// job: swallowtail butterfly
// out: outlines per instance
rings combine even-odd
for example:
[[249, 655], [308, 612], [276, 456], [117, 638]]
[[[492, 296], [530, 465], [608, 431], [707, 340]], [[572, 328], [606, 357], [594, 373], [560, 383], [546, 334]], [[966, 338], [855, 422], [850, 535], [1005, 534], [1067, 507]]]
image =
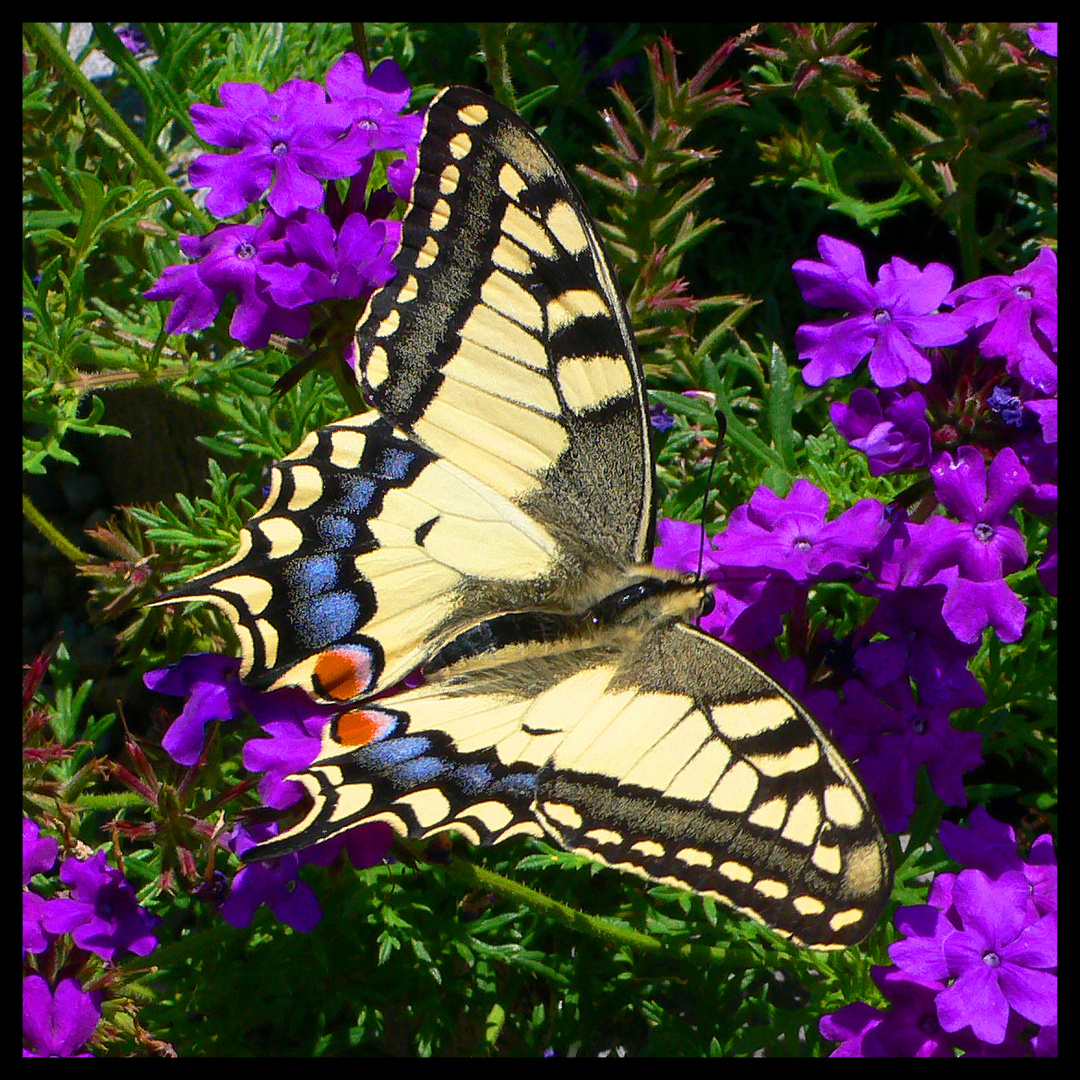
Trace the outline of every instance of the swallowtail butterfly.
[[[242, 532], [238, 555], [167, 597], [209, 601], [230, 616], [242, 644], [242, 678], [260, 689], [300, 686], [317, 700], [344, 707], [325, 732], [318, 759], [299, 777], [313, 801], [301, 823], [255, 850], [259, 858], [303, 848], [365, 822], [386, 821], [401, 835], [420, 839], [452, 828], [479, 845], [531, 833], [610, 866], [714, 897], [807, 946], [836, 949], [863, 939], [882, 911], [890, 886], [889, 856], [872, 808], [851, 768], [804, 708], [758, 667], [692, 625], [707, 589], [690, 577], [652, 567], [654, 476], [643, 374], [625, 307], [589, 214], [564, 169], [534, 131], [508, 109], [470, 88], [441, 91], [427, 110], [417, 171], [390, 282], [372, 296], [357, 328], [358, 376], [374, 410], [316, 431], [273, 469], [270, 496]], [[427, 674], [423, 685], [388, 697], [384, 693], [417, 667]]]

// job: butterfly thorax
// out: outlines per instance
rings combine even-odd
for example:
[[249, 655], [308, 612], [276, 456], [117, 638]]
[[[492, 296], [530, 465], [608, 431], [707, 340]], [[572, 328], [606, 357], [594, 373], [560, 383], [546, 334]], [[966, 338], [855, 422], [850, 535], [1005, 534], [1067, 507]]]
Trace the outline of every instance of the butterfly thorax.
[[426, 678], [462, 664], [471, 667], [486, 666], [497, 653], [502, 659], [516, 652], [515, 645], [535, 656], [538, 648], [551, 653], [566, 649], [578, 649], [599, 636], [611, 641], [623, 636], [620, 629], [631, 637], [662, 620], [686, 620], [699, 613], [705, 600], [706, 589], [694, 576], [642, 565], [625, 572], [622, 582], [591, 603], [582, 603], [572, 610], [541, 608], [503, 613], [483, 620], [465, 629], [439, 650], [422, 668]]

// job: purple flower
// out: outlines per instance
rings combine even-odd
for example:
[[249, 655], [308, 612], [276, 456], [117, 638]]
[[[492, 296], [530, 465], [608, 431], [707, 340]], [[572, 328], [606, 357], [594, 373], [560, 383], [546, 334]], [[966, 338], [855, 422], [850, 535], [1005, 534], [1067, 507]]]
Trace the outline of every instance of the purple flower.
[[1015, 832], [1012, 827], [998, 822], [981, 806], [975, 806], [969, 818], [969, 827], [965, 828], [947, 821], [941, 821], [940, 836], [944, 850], [949, 857], [967, 868], [979, 869], [994, 879], [1008, 870], [1019, 870], [1023, 862], [1017, 852]]
[[206, 208], [217, 217], [228, 217], [239, 213], [268, 190], [267, 201], [274, 212], [285, 218], [301, 209], [320, 207], [324, 198], [323, 180], [343, 179], [356, 173], [368, 143], [361, 135], [349, 133], [353, 117], [349, 106], [327, 103], [323, 88], [312, 82], [292, 80], [273, 93], [256, 84], [224, 83], [219, 89], [224, 108], [200, 104], [192, 105], [191, 114], [198, 135], [208, 143], [238, 149], [235, 155], [203, 154], [191, 166], [188, 174], [194, 188], [210, 187]]
[[1058, 57], [1058, 24], [1054, 22], [1039, 22], [1028, 28], [1028, 36], [1034, 46], [1047, 55], [1053, 57]]
[[59, 844], [53, 837], [40, 837], [38, 825], [24, 816], [22, 836], [22, 875], [23, 879], [22, 926], [23, 952], [38, 954], [47, 949], [50, 939], [41, 925], [48, 901], [36, 893], [26, 888], [35, 874], [49, 872], [55, 864]]
[[1027, 906], [1030, 921], [1057, 910], [1057, 866], [1051, 837], [1044, 833], [1031, 845], [1031, 862], [1025, 862], [1018, 853], [1013, 827], [995, 821], [983, 807], [977, 805], [969, 816], [969, 827], [965, 828], [943, 820], [940, 826], [940, 838], [946, 854], [964, 867], [981, 870], [993, 880], [1009, 871], [1021, 872], [1028, 881], [1029, 891]]
[[1050, 834], [1042, 834], [1033, 841], [1029, 854], [1029, 861], [1022, 865], [1021, 871], [1028, 880], [1030, 891], [1028, 902], [1029, 916], [1041, 915], [1058, 912], [1058, 891], [1057, 887], [1058, 873], [1052, 838]]
[[[806, 592], [785, 573], [773, 573], [756, 567], [719, 569], [713, 566], [708, 575], [712, 587], [713, 609], [698, 621], [699, 627], [743, 652], [756, 652], [772, 644], [781, 631], [783, 615], [792, 609]], [[702, 545], [703, 531], [700, 525], [661, 517], [657, 524], [657, 542], [652, 561], [656, 566], [695, 573], [701, 564], [703, 555], [707, 563], [712, 562], [712, 543], [706, 534]]]
[[61, 865], [60, 880], [72, 890], [70, 898], [56, 898], [49, 901], [42, 920], [45, 928], [53, 934], [70, 933], [78, 946], [94, 952], [109, 962], [125, 951], [148, 956], [157, 946], [154, 928], [161, 920], [138, 905], [133, 888], [120, 871], [106, 865], [106, 852], [100, 850], [87, 860], [68, 858]]
[[703, 548], [707, 551], [710, 547], [709, 536], [702, 537], [702, 528], [700, 524], [660, 517], [656, 523], [656, 542], [652, 558], [655, 566], [687, 572], [696, 572], [699, 566]]
[[1030, 922], [1026, 907], [1028, 885], [1022, 874], [1009, 871], [992, 881], [983, 871], [968, 868], [955, 877], [948, 916], [930, 905], [899, 909], [895, 923], [906, 938], [888, 947], [891, 958], [900, 968], [919, 978], [954, 982], [937, 997], [937, 1013], [943, 1029], [954, 1033], [968, 1025], [976, 1037], [994, 1046], [1005, 1041], [1011, 1010], [1037, 1024], [1057, 1023], [1057, 978], [1050, 970], [1057, 967], [1057, 917], [1052, 913]]
[[805, 599], [806, 589], [783, 573], [762, 573], [755, 571], [728, 571], [717, 581], [714, 574], [713, 610], [699, 621], [701, 629], [723, 639], [741, 652], [754, 653], [772, 644], [783, 629], [782, 617]]
[[929, 1057], [953, 1057], [954, 1040], [939, 1024], [936, 1012], [936, 997], [946, 985], [936, 980], [916, 979], [894, 967], [874, 966], [870, 974], [891, 1006], [885, 1010], [876, 1009], [863, 1002], [855, 1002], [842, 1008], [835, 1013], [823, 1015], [818, 1023], [822, 1037], [842, 1043], [830, 1056], [871, 1058], [888, 1057], [918, 1058]]
[[1036, 1057], [1056, 1058], [1058, 1054], [1057, 1045], [1058, 1024], [1041, 1026], [1038, 1033], [1032, 1038], [1032, 1046]]
[[804, 381], [813, 386], [822, 386], [829, 378], [850, 375], [868, 354], [870, 376], [880, 388], [898, 387], [910, 378], [924, 384], [931, 379], [931, 365], [923, 349], [958, 343], [967, 334], [965, 321], [950, 313], [937, 313], [953, 283], [953, 271], [943, 264], [931, 263], [923, 270], [897, 257], [881, 267], [876, 285], [868, 281], [863, 255], [855, 245], [827, 236], [819, 237], [818, 248], [824, 262], [798, 260], [792, 268], [805, 300], [816, 306], [843, 310], [847, 315], [826, 323], [801, 325], [795, 335], [800, 358], [810, 361], [803, 370]]
[[364, 869], [383, 863], [389, 855], [394, 839], [394, 832], [386, 822], [376, 821], [351, 828], [300, 852], [302, 864], [330, 866], [344, 850], [355, 869]]
[[25, 1057], [93, 1057], [92, 1053], [76, 1054], [77, 1050], [84, 1045], [93, 1033], [100, 1019], [101, 991], [86, 993], [75, 978], [62, 978], [53, 992], [43, 977], [35, 974], [24, 979], [22, 992], [23, 1036], [32, 1049], [22, 1051]]
[[283, 238], [287, 223], [269, 213], [259, 226], [241, 225], [221, 226], [205, 237], [181, 236], [179, 245], [184, 254], [199, 261], [197, 265], [168, 267], [152, 288], [142, 295], [151, 300], [176, 300], [165, 325], [166, 333], [189, 332], [207, 327], [212, 323], [226, 297], [236, 292], [238, 301], [230, 326], [230, 335], [250, 349], [264, 348], [274, 331], [298, 339], [306, 336], [310, 328], [310, 312], [287, 309], [275, 303], [268, 293], [275, 265], [292, 259]]
[[[964, 578], [956, 566], [941, 569], [930, 581], [946, 585], [946, 596], [941, 613], [960, 642], [977, 643], [986, 627], [991, 627], [1002, 642], [1015, 642], [1021, 638], [1027, 608], [1003, 579], [982, 582]], [[940, 542], [940, 533], [935, 541]]]
[[398, 116], [408, 103], [411, 92], [409, 82], [396, 61], [389, 59], [381, 61], [368, 77], [363, 62], [357, 54], [345, 53], [326, 74], [326, 87], [333, 102], [349, 105], [357, 130], [357, 134], [365, 154], [389, 150], [402, 150], [417, 143], [422, 129], [422, 118], [418, 115]]
[[829, 496], [804, 479], [798, 479], [786, 497], [781, 497], [763, 485], [758, 487], [748, 503], [733, 509], [724, 533], [715, 538], [710, 560], [719, 567], [744, 567], [780, 571], [799, 583], [838, 579], [860, 573], [869, 554], [884, 536], [888, 528], [880, 503], [873, 499], [863, 499], [830, 522], [825, 520]]
[[[189, 332], [205, 328], [212, 324], [221, 307], [221, 301], [210, 288], [201, 281], [197, 265], [182, 264], [167, 266], [152, 287], [143, 293], [144, 297], [151, 300], [173, 300], [173, 305], [166, 320], [165, 329], [168, 334]], [[186, 253], [185, 244], [201, 241], [198, 237], [180, 236], [180, 247]]]
[[657, 402], [650, 405], [649, 410], [649, 421], [654, 430], [662, 433], [671, 430], [674, 426], [675, 421], [673, 416], [666, 408], [663, 404]]
[[[236, 213], [266, 192], [270, 209], [259, 226], [246, 224], [217, 227], [208, 237], [181, 237], [180, 247], [196, 265], [168, 267], [145, 296], [149, 299], [174, 301], [165, 326], [168, 333], [190, 332], [211, 326], [228, 294], [236, 293], [237, 303], [229, 333], [249, 349], [263, 349], [274, 332], [299, 340], [312, 328], [309, 307], [314, 302], [358, 299], [393, 277], [391, 258], [400, 240], [400, 222], [385, 220], [395, 196], [382, 187], [364, 205], [367, 183], [376, 151], [404, 150], [406, 157], [387, 166], [388, 180], [398, 194], [407, 195], [415, 167], [422, 118], [397, 115], [410, 96], [409, 84], [397, 64], [386, 60], [367, 78], [358, 56], [346, 54], [327, 76], [334, 103], [317, 84], [295, 80], [272, 94], [256, 84], [224, 84], [219, 91], [225, 107], [192, 106], [197, 132], [206, 140], [239, 150], [235, 155], [202, 155], [189, 170], [194, 187], [211, 187], [206, 206], [219, 217]], [[345, 200], [331, 183], [327, 190], [321, 181], [352, 178]]]
[[1024, 407], [1034, 415], [1039, 427], [1043, 442], [1049, 445], [1055, 445], [1058, 441], [1057, 421], [1058, 415], [1058, 402], [1056, 397], [1052, 398], [1034, 398], [1024, 401]]
[[986, 357], [1005, 357], [1007, 371], [1022, 379], [1041, 395], [1055, 396], [1057, 392], [1057, 261], [1055, 251], [1043, 247], [1031, 263], [1011, 275], [995, 275], [982, 278], [956, 289], [947, 299], [955, 307], [955, 315], [973, 329], [987, 328], [978, 339], [979, 352]]
[[281, 308], [295, 308], [324, 300], [355, 299], [390, 280], [395, 272], [391, 261], [400, 237], [400, 222], [370, 221], [361, 213], [348, 215], [339, 231], [335, 230], [329, 218], [323, 212], [308, 210], [300, 218], [286, 223], [285, 235], [290, 261], [267, 263], [261, 267], [261, 278], [267, 285], [268, 297]]
[[22, 903], [22, 939], [24, 955], [30, 953], [39, 954], [45, 951], [52, 939], [43, 927], [43, 920], [49, 901], [35, 892], [24, 889]]
[[932, 789], [946, 803], [956, 806], [968, 805], [962, 776], [982, 764], [981, 737], [977, 732], [959, 732], [950, 725], [948, 709], [915, 702], [909, 683], [902, 679], [874, 692], [859, 680], [848, 680], [843, 687], [844, 698], [828, 724], [845, 755], [858, 762], [860, 776], [873, 796], [887, 832], [903, 832], [915, 808], [916, 777], [920, 767], [925, 765]]
[[24, 816], [22, 828], [22, 874], [23, 886], [28, 885], [35, 874], [48, 872], [55, 865], [58, 849], [58, 840], [48, 836], [42, 837], [37, 823]]
[[321, 731], [340, 707], [320, 705], [298, 688], [288, 687], [266, 693], [245, 686], [238, 677], [240, 662], [234, 658], [215, 654], [189, 654], [173, 665], [144, 674], [144, 682], [152, 691], [189, 698], [178, 718], [172, 723], [161, 744], [179, 764], [192, 765], [199, 760], [205, 740], [204, 728], [213, 721], [230, 721], [249, 713], [271, 738], [248, 740], [243, 751], [244, 766], [254, 771], [267, 771], [258, 788], [265, 804], [281, 810], [293, 805], [304, 792], [300, 785], [286, 778], [290, 774], [302, 771], [316, 758], [321, 744]]
[[902, 587], [883, 596], [864, 628], [867, 639], [881, 633], [885, 640], [869, 640], [857, 650], [853, 664], [873, 687], [883, 687], [898, 679], [910, 677], [916, 684], [921, 702], [953, 710], [978, 707], [985, 703], [986, 694], [965, 663], [976, 651], [976, 646], [959, 643], [940, 613], [945, 590], [940, 585], [918, 589]]
[[1021, 401], [1019, 397], [1009, 392], [1005, 387], [999, 385], [994, 387], [987, 401], [987, 408], [998, 416], [1005, 425], [1015, 427], [1020, 427], [1022, 423], [1022, 410]]
[[381, 62], [368, 77], [365, 73], [362, 62], [355, 54], [345, 54], [327, 74], [326, 83], [331, 99], [349, 106], [354, 116], [357, 132], [362, 141], [373, 152], [379, 150], [403, 150], [406, 157], [392, 161], [386, 168], [387, 180], [392, 191], [400, 198], [408, 199], [417, 167], [418, 144], [423, 128], [423, 117], [419, 115], [397, 116], [410, 98], [410, 89], [407, 79], [395, 61], [388, 59]]
[[830, 407], [830, 416], [837, 428], [851, 446], [863, 451], [867, 456], [871, 475], [878, 476], [891, 471], [922, 469], [930, 464], [930, 428], [926, 418], [926, 398], [918, 391], [907, 394], [886, 390], [877, 394], [866, 388], [857, 388], [852, 393], [848, 404], [834, 402]]
[[[239, 870], [233, 880], [229, 895], [222, 906], [222, 917], [230, 925], [241, 928], [249, 925], [257, 908], [263, 903], [267, 904], [278, 919], [298, 932], [311, 932], [321, 919], [321, 907], [312, 888], [299, 878], [300, 858], [294, 853], [269, 860], [247, 864]], [[239, 827], [230, 846], [240, 856], [258, 843], [277, 834], [277, 823], [246, 828]]]
[[116, 29], [117, 36], [128, 52], [135, 56], [139, 56], [150, 48], [149, 44], [144, 31], [138, 24], [128, 24]]
[[1029, 475], [1012, 448], [1004, 448], [988, 467], [975, 447], [960, 447], [955, 460], [946, 453], [930, 468], [939, 502], [959, 521], [937, 516], [921, 526], [911, 526], [911, 541], [904, 555], [904, 583], [913, 585], [941, 583], [947, 587], [942, 614], [959, 641], [976, 642], [987, 625], [993, 626], [1001, 640], [1009, 642], [1020, 639], [1025, 613], [1024, 605], [1002, 578], [1023, 568], [1028, 557], [1022, 533], [1008, 515], [1030, 489]]
[[290, 687], [270, 692], [246, 691], [245, 706], [270, 738], [254, 738], [245, 743], [242, 753], [242, 762], [249, 771], [266, 773], [257, 787], [264, 805], [280, 810], [289, 808], [303, 797], [304, 789], [297, 781], [289, 779], [291, 775], [302, 772], [317, 758], [321, 745], [322, 731], [338, 708], [317, 704], [299, 688]]
[[163, 748], [179, 764], [190, 766], [197, 762], [202, 752], [205, 726], [214, 721], [236, 720], [245, 710], [246, 691], [238, 676], [240, 662], [234, 658], [215, 654], [189, 654], [176, 663], [144, 674], [143, 681], [148, 688], [164, 694], [188, 698], [183, 710], [170, 727], [162, 741]]
[[1029, 512], [1042, 516], [1051, 516], [1057, 514], [1058, 502], [1058, 455], [1056, 445], [1049, 445], [1041, 438], [1022, 435], [1012, 440], [1012, 446], [1030, 475], [1031, 486], [1024, 498], [1023, 505]]

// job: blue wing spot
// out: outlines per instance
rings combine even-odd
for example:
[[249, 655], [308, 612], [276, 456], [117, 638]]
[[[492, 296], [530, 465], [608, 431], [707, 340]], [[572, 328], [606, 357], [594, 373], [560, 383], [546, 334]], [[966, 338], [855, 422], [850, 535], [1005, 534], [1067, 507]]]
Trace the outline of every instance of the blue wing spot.
[[376, 484], [370, 477], [364, 476], [342, 477], [340, 485], [340, 492], [337, 498], [333, 500], [332, 509], [337, 512], [347, 514], [361, 514], [370, 504], [377, 490]]
[[376, 474], [389, 480], [401, 480], [406, 478], [410, 467], [415, 459], [415, 454], [396, 447], [389, 447], [384, 450], [380, 460], [375, 469]]
[[458, 765], [453, 770], [453, 778], [460, 787], [464, 794], [473, 795], [488, 789], [492, 782], [492, 774], [490, 768], [484, 765]]
[[284, 574], [292, 592], [302, 597], [329, 592], [339, 581], [339, 568], [336, 556], [329, 554], [317, 556], [307, 556], [294, 559], [287, 567]]
[[319, 539], [327, 545], [335, 549], [344, 549], [352, 546], [356, 537], [356, 528], [349, 518], [336, 514], [328, 513], [320, 516], [317, 521], [316, 528]]
[[535, 773], [511, 773], [499, 779], [494, 786], [496, 790], [506, 792], [514, 796], [530, 799], [535, 796], [537, 785], [537, 779]]
[[423, 736], [405, 736], [369, 745], [363, 752], [363, 759], [376, 767], [398, 765], [403, 762], [419, 757], [430, 749], [430, 740]]
[[360, 612], [359, 602], [355, 595], [346, 591], [338, 591], [297, 602], [293, 605], [291, 613], [297, 636], [306, 647], [321, 648], [338, 643], [349, 635], [356, 626]]
[[442, 758], [424, 756], [398, 765], [387, 771], [392, 780], [400, 786], [406, 788], [412, 788], [428, 782], [445, 773], [448, 769], [448, 763]]

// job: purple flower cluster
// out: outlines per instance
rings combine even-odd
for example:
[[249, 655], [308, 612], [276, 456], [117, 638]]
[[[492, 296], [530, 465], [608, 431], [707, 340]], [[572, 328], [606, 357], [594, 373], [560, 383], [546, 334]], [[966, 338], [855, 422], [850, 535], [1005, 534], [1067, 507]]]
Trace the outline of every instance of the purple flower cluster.
[[976, 808], [970, 816], [970, 830], [943, 822], [940, 837], [946, 853], [966, 868], [957, 873], [942, 873], [933, 880], [928, 904], [898, 909], [895, 922], [903, 937], [888, 948], [894, 967], [873, 969], [874, 980], [891, 1006], [883, 1011], [858, 1001], [820, 1019], [822, 1036], [842, 1043], [832, 1056], [877, 1057], [953, 1057], [955, 1048], [975, 1056], [1057, 1056], [1057, 869], [1050, 835], [1042, 835], [1032, 844], [1029, 862], [1017, 855], [1014, 830], [995, 821], [983, 808]]
[[[1018, 506], [1045, 517], [1056, 513], [1057, 319], [1056, 255], [1047, 247], [1015, 274], [990, 276], [952, 290], [952, 272], [937, 263], [921, 270], [895, 259], [881, 270], [877, 285], [870, 286], [858, 248], [824, 236], [818, 243], [824, 262], [797, 261], [793, 270], [807, 300], [844, 309], [842, 318], [802, 328], [796, 333], [801, 356], [810, 359], [803, 375], [812, 386], [851, 372], [869, 354], [869, 374], [880, 390], [856, 389], [847, 403], [834, 403], [830, 413], [842, 436], [867, 455], [871, 474], [929, 471], [935, 498], [920, 516], [897, 517], [897, 531], [871, 568], [884, 588], [945, 585], [942, 615], [959, 641], [972, 645], [988, 626], [1006, 643], [1020, 639], [1025, 609], [1004, 579], [1028, 564], [1026, 545], [1011, 515]], [[1044, 555], [1041, 578], [1048, 590], [1056, 589], [1056, 536]], [[946, 514], [930, 516], [935, 505]]]
[[[368, 76], [358, 56], [346, 53], [326, 75], [326, 91], [316, 83], [293, 79], [272, 93], [257, 84], [224, 84], [220, 89], [221, 107], [197, 104], [190, 110], [197, 133], [207, 142], [236, 152], [201, 155], [189, 169], [193, 187], [208, 189], [206, 208], [218, 218], [242, 214], [254, 201], [265, 198], [267, 209], [259, 223], [223, 224], [205, 237], [180, 236], [180, 248], [194, 263], [168, 267], [146, 295], [148, 299], [174, 301], [165, 326], [168, 333], [186, 333], [210, 326], [230, 293], [238, 297], [229, 333], [249, 349], [264, 348], [273, 332], [300, 339], [311, 331], [313, 305], [359, 300], [392, 277], [391, 259], [400, 238], [400, 224], [385, 217], [396, 196], [406, 197], [415, 171], [421, 116], [399, 114], [409, 101], [410, 86], [395, 61], [385, 60]], [[387, 165], [388, 188], [366, 193], [375, 154], [380, 151], [403, 151], [405, 156]], [[341, 201], [334, 182], [350, 179], [349, 195]]]
[[[51, 874], [59, 852], [56, 839], [40, 835], [38, 824], [23, 818], [23, 954], [38, 958], [37, 971], [46, 972], [62, 969], [64, 976], [52, 984], [38, 972], [28, 974], [23, 981], [23, 1035], [30, 1048], [24, 1050], [24, 1056], [93, 1056], [77, 1053], [93, 1033], [101, 1016], [102, 993], [98, 990], [86, 991], [78, 976], [91, 973], [89, 964], [79, 963], [71, 945], [112, 965], [125, 953], [147, 956], [157, 947], [155, 928], [159, 920], [145, 911], [137, 902], [133, 888], [121, 872], [108, 866], [104, 850], [87, 859], [65, 858], [59, 869], [59, 882], [67, 894], [46, 898], [32, 887], [33, 876]], [[57, 960], [66, 955], [66, 964]]]
[[[989, 627], [1005, 643], [1021, 639], [1026, 607], [1006, 581], [1030, 562], [1025, 539], [1013, 517], [1017, 508], [1049, 517], [1056, 512], [1056, 257], [1047, 248], [1017, 274], [985, 278], [954, 290], [951, 270], [939, 264], [920, 269], [895, 257], [870, 284], [859, 249], [843, 241], [821, 237], [822, 263], [798, 261], [793, 268], [806, 299], [846, 311], [838, 320], [801, 328], [797, 336], [810, 384], [853, 372], [865, 357], [878, 392], [861, 387], [831, 409], [835, 424], [848, 441], [866, 454], [872, 475], [908, 472], [930, 489], [915, 513], [865, 498], [830, 520], [827, 495], [802, 479], [783, 498], [764, 486], [731, 513], [726, 530], [704, 547], [703, 568], [714, 583], [714, 608], [700, 625], [745, 652], [757, 653], [777, 639], [787, 617], [796, 652], [845, 650], [834, 687], [803, 695], [859, 767], [889, 831], [903, 831], [914, 811], [916, 776], [924, 766], [934, 791], [949, 805], [966, 806], [963, 775], [981, 764], [979, 733], [955, 731], [948, 719], [954, 710], [981, 706], [986, 696], [966, 666]], [[815, 585], [844, 580], [877, 603], [868, 619], [843, 643], [807, 640], [807, 600]], [[660, 521], [656, 563], [691, 571], [699, 568], [700, 528], [685, 522]], [[1048, 591], [1056, 590], [1056, 534], [1051, 530], [1039, 576]], [[800, 692], [806, 675], [790, 665], [784, 673], [792, 690]]]
[[[265, 773], [257, 788], [264, 805], [281, 811], [290, 808], [304, 797], [304, 787], [287, 777], [306, 769], [318, 756], [323, 728], [338, 709], [317, 704], [296, 687], [264, 693], [244, 686], [238, 677], [239, 661], [219, 654], [191, 654], [171, 666], [146, 673], [143, 680], [151, 690], [188, 699], [161, 742], [164, 749], [180, 764], [193, 765], [201, 758], [209, 724], [252, 716], [268, 738], [256, 738], [246, 742], [240, 758], [248, 771]], [[247, 927], [260, 904], [266, 903], [277, 918], [301, 933], [314, 929], [321, 917], [321, 908], [313, 890], [299, 878], [299, 868], [305, 864], [330, 865], [343, 850], [357, 870], [375, 865], [387, 858], [393, 837], [389, 825], [377, 823], [361, 826], [301, 852], [245, 866], [234, 877], [222, 907], [222, 916], [231, 926]], [[277, 823], [248, 825], [238, 823], [224, 838], [225, 846], [238, 856], [278, 832]]]
[[[714, 584], [715, 607], [700, 625], [743, 651], [762, 653], [786, 625], [792, 653], [827, 656], [836, 677], [807, 690], [801, 661], [761, 661], [814, 711], [857, 765], [889, 832], [905, 832], [916, 809], [916, 778], [923, 769], [935, 794], [950, 806], [967, 807], [963, 775], [981, 764], [981, 735], [952, 727], [951, 713], [984, 704], [985, 693], [967, 667], [989, 628], [1005, 643], [1021, 639], [1027, 610], [1006, 579], [1033, 561], [1014, 513], [1045, 517], [1051, 525], [1037, 573], [1046, 591], [1056, 595], [1056, 476], [1057, 332], [1056, 255], [1047, 247], [1015, 274], [991, 276], [954, 289], [952, 271], [936, 263], [921, 269], [894, 257], [870, 283], [861, 252], [843, 240], [820, 238], [821, 262], [797, 261], [793, 271], [807, 301], [844, 312], [833, 320], [799, 328], [796, 339], [810, 386], [853, 373], [865, 359], [875, 389], [860, 388], [830, 409], [834, 424], [851, 445], [865, 453], [872, 476], [909, 473], [923, 496], [913, 510], [865, 498], [829, 520], [827, 495], [802, 479], [783, 498], [764, 486], [730, 515], [726, 530], [703, 547], [698, 526], [661, 520], [655, 562], [684, 570], [703, 569]], [[896, 922], [908, 939], [891, 947], [895, 969], [879, 969], [874, 978], [893, 1006], [886, 1015], [861, 1003], [822, 1020], [822, 1033], [843, 1042], [842, 1055], [950, 1056], [957, 1047], [970, 1053], [1055, 1052], [1056, 899], [1056, 876], [1049, 836], [1035, 842], [1030, 866], [1017, 857], [1014, 834], [976, 807], [970, 832], [942, 824], [942, 845], [968, 869], [936, 878], [927, 907], [903, 909]], [[843, 580], [875, 603], [867, 618], [842, 642], [810, 633], [807, 606], [811, 588]]]

